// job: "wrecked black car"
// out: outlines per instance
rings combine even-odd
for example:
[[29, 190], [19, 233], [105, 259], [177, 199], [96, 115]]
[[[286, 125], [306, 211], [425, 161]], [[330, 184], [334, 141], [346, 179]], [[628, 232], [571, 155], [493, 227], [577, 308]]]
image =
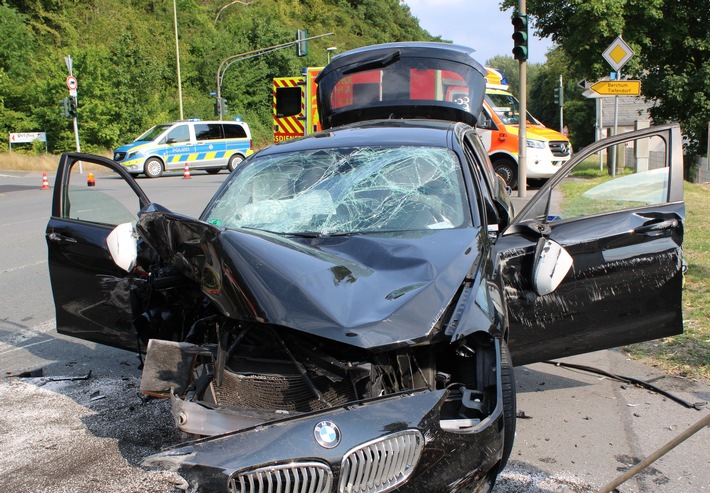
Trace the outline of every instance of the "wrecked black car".
[[[141, 391], [171, 399], [176, 426], [201, 438], [147, 459], [146, 464], [177, 469], [197, 491], [278, 492], [490, 491], [512, 450], [516, 417], [513, 366], [680, 333], [682, 329], [681, 308], [683, 219], [681, 134], [675, 125], [623, 134], [582, 151], [554, 176], [517, 216], [473, 126], [483, 97], [484, 71], [465, 48], [428, 42], [374, 46], [336, 57], [319, 78], [324, 132], [269, 147], [249, 158], [229, 176], [199, 218], [184, 217], [151, 202], [118, 163], [96, 156], [72, 153], [61, 156], [46, 238], [59, 333], [146, 353]], [[632, 151], [622, 172], [608, 180], [586, 181], [572, 174], [607, 147], [619, 150], [625, 142]], [[88, 188], [79, 172], [80, 164], [108, 177]]]

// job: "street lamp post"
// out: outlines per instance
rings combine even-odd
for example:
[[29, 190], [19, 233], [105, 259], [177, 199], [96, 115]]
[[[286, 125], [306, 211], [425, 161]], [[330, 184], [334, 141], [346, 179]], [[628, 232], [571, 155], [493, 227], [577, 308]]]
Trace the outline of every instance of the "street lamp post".
[[221, 7], [216, 16], [214, 22], [216, 23], [223, 10], [230, 6], [238, 3], [239, 4], [247, 6], [251, 4], [252, 2], [256, 0], [246, 1], [239, 0], [235, 0]]
[[331, 46], [333, 47], [329, 47], [326, 49], [328, 57], [328, 64], [330, 63], [331, 59], [331, 53], [334, 53], [337, 49], [337, 47]]
[[179, 108], [180, 120], [184, 119], [183, 116], [183, 105], [182, 94], [181, 81], [180, 64], [179, 41], [178, 32], [177, 17], [176, 0], [173, 0], [174, 16], [175, 41], [176, 43], [176, 60], [177, 72], [178, 86]]

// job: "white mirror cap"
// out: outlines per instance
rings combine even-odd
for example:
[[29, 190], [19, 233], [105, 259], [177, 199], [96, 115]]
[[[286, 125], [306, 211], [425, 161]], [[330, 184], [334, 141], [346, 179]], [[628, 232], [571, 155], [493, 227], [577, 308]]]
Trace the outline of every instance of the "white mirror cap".
[[535, 289], [539, 295], [545, 295], [554, 292], [573, 265], [573, 259], [565, 249], [557, 243], [548, 239], [544, 239], [542, 247], [537, 249], [538, 255], [535, 264], [534, 281]]
[[115, 227], [107, 237], [106, 241], [110, 253], [116, 265], [127, 272], [131, 272], [135, 267], [137, 259], [137, 237], [132, 223], [123, 223]]

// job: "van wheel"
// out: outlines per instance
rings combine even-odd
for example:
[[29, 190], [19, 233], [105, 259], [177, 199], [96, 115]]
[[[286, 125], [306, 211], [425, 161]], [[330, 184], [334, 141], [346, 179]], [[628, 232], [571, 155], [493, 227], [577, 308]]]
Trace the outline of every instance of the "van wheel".
[[242, 155], [236, 154], [229, 159], [228, 166], [227, 168], [229, 172], [231, 172], [244, 161], [244, 157]]
[[215, 174], [219, 173], [220, 169], [221, 168], [206, 168], [205, 171], [210, 174]]
[[493, 166], [496, 173], [500, 175], [504, 180], [507, 186], [508, 186], [512, 189], [517, 187], [518, 177], [518, 167], [516, 162], [509, 158], [501, 158], [493, 162]]
[[151, 158], [146, 161], [144, 168], [144, 174], [149, 178], [156, 178], [161, 176], [164, 170], [162, 161], [156, 158]]

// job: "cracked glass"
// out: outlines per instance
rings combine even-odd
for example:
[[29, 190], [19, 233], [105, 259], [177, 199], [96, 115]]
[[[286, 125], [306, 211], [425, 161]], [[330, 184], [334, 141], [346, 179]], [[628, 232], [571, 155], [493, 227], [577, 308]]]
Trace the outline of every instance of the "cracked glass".
[[204, 215], [210, 223], [227, 228], [249, 228], [284, 234], [321, 235], [346, 234], [367, 232], [449, 229], [467, 226], [471, 224], [460, 164], [457, 155], [447, 148], [410, 146], [378, 147], [369, 147], [321, 149], [256, 157], [238, 171]]

